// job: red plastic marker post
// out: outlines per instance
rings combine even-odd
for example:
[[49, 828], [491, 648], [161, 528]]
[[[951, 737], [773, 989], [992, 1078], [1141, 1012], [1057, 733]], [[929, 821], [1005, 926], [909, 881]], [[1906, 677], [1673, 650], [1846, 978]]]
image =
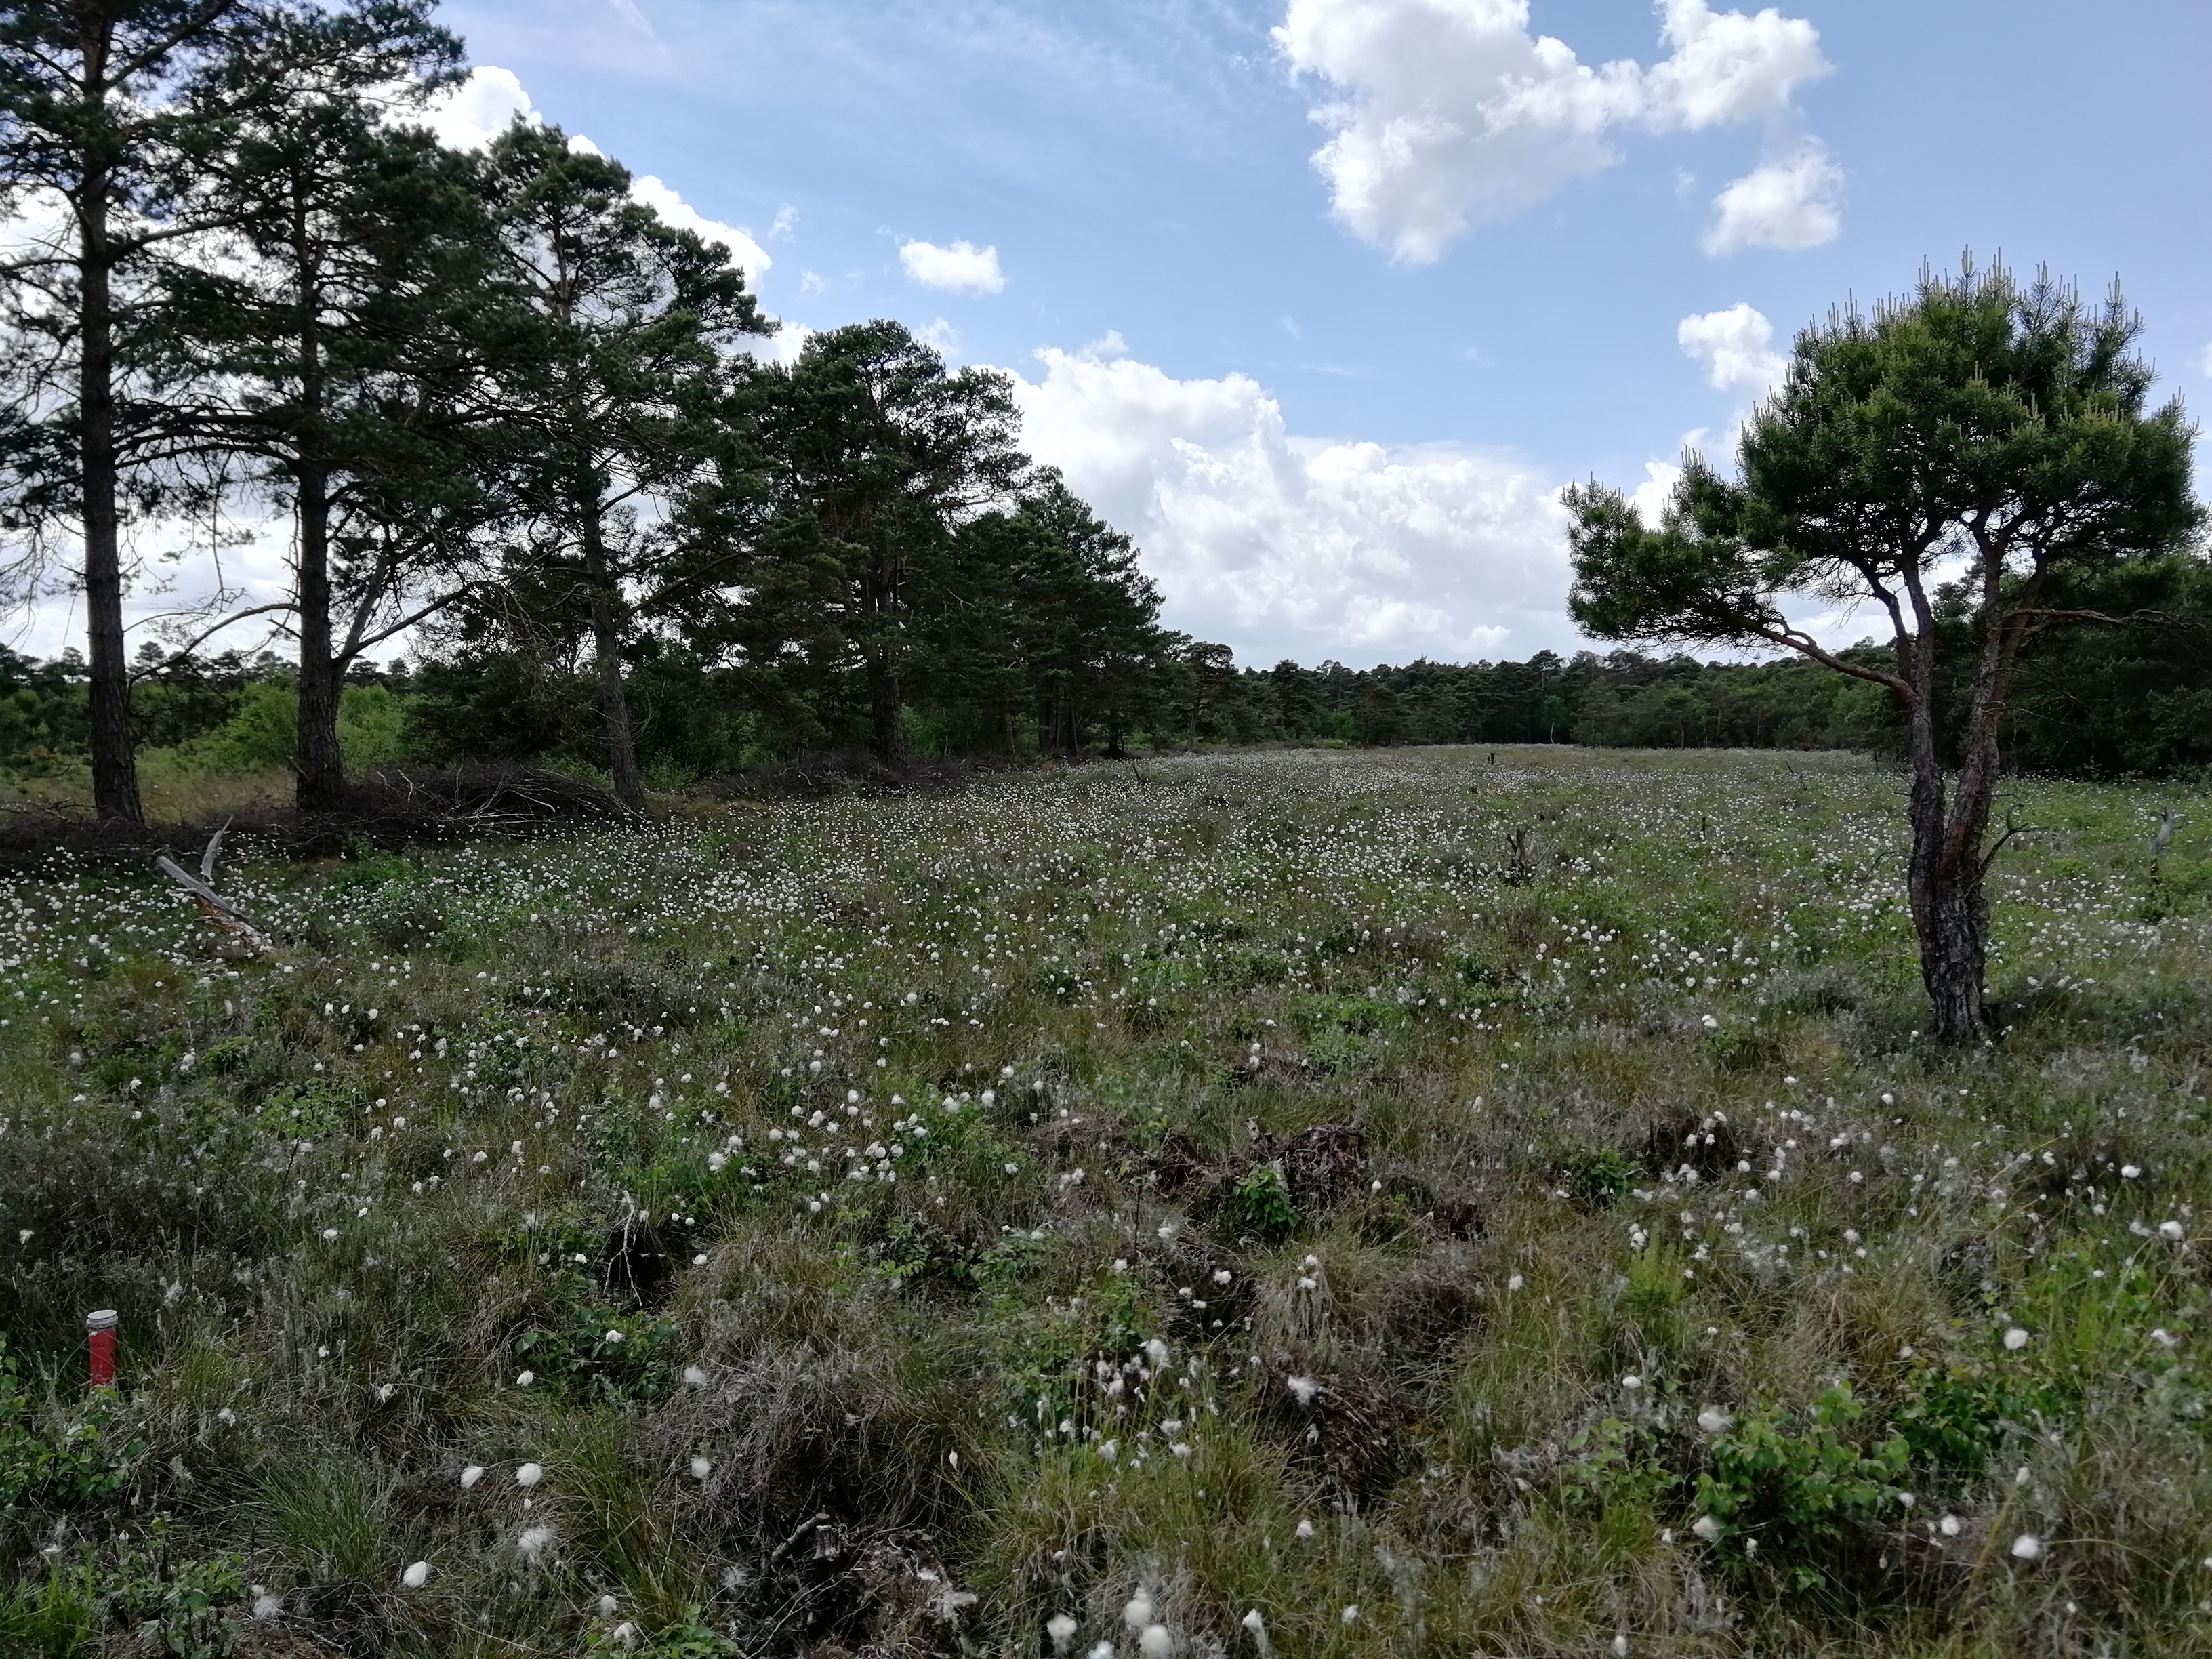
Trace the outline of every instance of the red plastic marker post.
[[89, 1346], [90, 1382], [96, 1388], [113, 1386], [115, 1377], [115, 1341], [118, 1315], [114, 1310], [100, 1310], [87, 1315]]

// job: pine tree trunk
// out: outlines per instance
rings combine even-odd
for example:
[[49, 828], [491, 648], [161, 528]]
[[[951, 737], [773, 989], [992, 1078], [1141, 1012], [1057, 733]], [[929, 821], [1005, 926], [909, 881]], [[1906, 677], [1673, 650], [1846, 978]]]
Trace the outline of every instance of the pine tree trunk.
[[1923, 696], [1911, 711], [1911, 757], [1914, 774], [1909, 804], [1912, 842], [1908, 873], [1908, 896], [1919, 947], [1923, 983], [1930, 999], [1935, 1036], [1946, 1044], [1978, 1041], [1990, 1031], [1984, 991], [1986, 947], [1986, 907], [1981, 890], [1980, 848], [1989, 805], [1984, 793], [1976, 813], [1973, 797], [1963, 791], [1956, 810], [1947, 810], [1946, 779], [1936, 743], [1932, 699]]
[[327, 484], [320, 463], [310, 461], [301, 465], [298, 483], [299, 567], [297, 579], [299, 664], [295, 805], [301, 813], [334, 812], [343, 808], [347, 793], [338, 734], [341, 677], [331, 647]]
[[590, 595], [591, 614], [611, 775], [617, 796], [631, 811], [642, 812], [644, 800], [626, 696], [620, 635], [617, 622], [617, 595], [607, 564], [599, 504], [596, 500], [586, 504], [582, 511], [584, 560]]
[[295, 807], [304, 814], [341, 811], [347, 793], [337, 726], [342, 688], [331, 647], [328, 473], [321, 453], [324, 386], [319, 333], [319, 283], [304, 207], [295, 195], [293, 248], [301, 299], [298, 342], [301, 417], [295, 510], [298, 539], [295, 594], [300, 652], [295, 752]]
[[[129, 674], [122, 611], [114, 396], [112, 382], [113, 322], [108, 230], [106, 168], [95, 163], [86, 169], [80, 202], [79, 408], [83, 564], [89, 667], [90, 747], [95, 813], [100, 819], [143, 823], [143, 813], [136, 772]], [[100, 108], [106, 97], [105, 30], [88, 23], [84, 40], [83, 91], [88, 108]]]
[[879, 760], [893, 766], [905, 760], [907, 750], [902, 691], [896, 671], [884, 651], [871, 653], [867, 664], [873, 748]]

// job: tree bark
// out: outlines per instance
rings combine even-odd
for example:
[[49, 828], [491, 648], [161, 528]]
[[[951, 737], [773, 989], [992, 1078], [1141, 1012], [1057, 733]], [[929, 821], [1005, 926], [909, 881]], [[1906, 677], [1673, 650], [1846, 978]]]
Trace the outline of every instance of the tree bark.
[[342, 809], [346, 795], [343, 762], [337, 732], [342, 678], [331, 647], [327, 481], [319, 461], [308, 460], [299, 466], [298, 528], [300, 541], [297, 592], [300, 654], [295, 804], [301, 812], [331, 812]]
[[[89, 147], [76, 207], [79, 228], [79, 436], [83, 555], [89, 673], [90, 748], [95, 813], [100, 819], [143, 823], [143, 812], [136, 772], [129, 674], [122, 611], [113, 372], [112, 252], [109, 240], [109, 168]], [[88, 112], [105, 109], [108, 24], [95, 8], [87, 8], [81, 44], [83, 106]]]
[[331, 812], [342, 809], [347, 791], [337, 727], [342, 688], [331, 643], [329, 552], [329, 480], [321, 450], [324, 380], [317, 325], [317, 276], [303, 208], [295, 211], [295, 253], [301, 289], [299, 343], [301, 418], [296, 477], [297, 567], [295, 589], [300, 653], [295, 758], [295, 806], [301, 812]]
[[582, 544], [611, 770], [617, 796], [632, 811], [643, 811], [644, 799], [626, 695], [620, 634], [617, 620], [618, 597], [607, 562], [599, 502], [593, 499], [582, 506]]
[[878, 757], [887, 764], [896, 764], [906, 759], [907, 749], [902, 691], [899, 677], [887, 651], [880, 650], [870, 653], [867, 667], [873, 746]]

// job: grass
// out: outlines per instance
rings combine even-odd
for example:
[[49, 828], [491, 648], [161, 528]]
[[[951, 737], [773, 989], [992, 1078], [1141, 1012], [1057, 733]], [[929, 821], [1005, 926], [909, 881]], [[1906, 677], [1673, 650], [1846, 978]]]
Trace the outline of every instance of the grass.
[[[29, 1653], [319, 1651], [472, 1655], [1054, 1652], [1974, 1655], [2212, 1652], [2212, 1478], [2205, 1466], [2204, 1069], [2212, 1049], [2212, 843], [2201, 793], [2028, 782], [1992, 888], [2002, 1042], [1961, 1053], [1929, 1044], [1901, 901], [1901, 784], [1851, 757], [1500, 750], [1239, 755], [983, 779], [946, 796], [708, 808], [633, 833], [301, 866], [246, 860], [228, 884], [283, 944], [246, 958], [155, 884], [91, 872], [16, 883], [0, 906], [0, 1317], [18, 1381], [0, 1394], [0, 1648]], [[82, 1314], [121, 1310], [120, 1389], [86, 1396]], [[2184, 826], [2154, 863], [2145, 843], [2167, 807]]]

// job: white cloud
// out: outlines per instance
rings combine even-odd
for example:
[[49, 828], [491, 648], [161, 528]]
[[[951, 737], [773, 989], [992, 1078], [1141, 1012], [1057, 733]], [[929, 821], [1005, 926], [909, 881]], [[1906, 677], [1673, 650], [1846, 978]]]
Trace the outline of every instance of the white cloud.
[[1684, 470], [1678, 463], [1661, 461], [1645, 461], [1646, 479], [1630, 493], [1631, 502], [1646, 528], [1656, 531], [1661, 526], [1665, 507]]
[[1717, 257], [1755, 246], [1793, 252], [1821, 245], [1835, 239], [1841, 228], [1840, 213], [1832, 198], [1844, 182], [1844, 173], [1821, 147], [1809, 143], [1788, 156], [1764, 163], [1752, 173], [1731, 182], [1714, 199], [1715, 218], [1703, 238], [1704, 251]]
[[769, 234], [772, 239], [787, 240], [794, 233], [799, 216], [795, 206], [787, 204], [779, 208], [771, 223]]
[[899, 249], [902, 265], [909, 279], [929, 288], [995, 294], [1003, 291], [1005, 281], [995, 246], [979, 248], [963, 239], [944, 247], [922, 240], [908, 240]]
[[[464, 81], [433, 99], [425, 111], [425, 122], [442, 143], [453, 149], [478, 149], [489, 146], [518, 117], [534, 125], [543, 118], [514, 71], [485, 64], [473, 69]], [[755, 287], [775, 262], [745, 228], [705, 218], [656, 175], [634, 176], [629, 198], [656, 212], [665, 222], [724, 245]], [[605, 153], [583, 133], [571, 133], [567, 141], [571, 152], [601, 156]], [[788, 228], [783, 214], [778, 214], [777, 226]]]
[[771, 257], [744, 228], [705, 218], [655, 175], [635, 177], [629, 193], [631, 199], [653, 210], [666, 222], [679, 228], [691, 230], [710, 242], [720, 242], [729, 249], [733, 262], [745, 272], [757, 289], [759, 278], [774, 264]]
[[1291, 0], [1275, 40], [1292, 67], [1329, 82], [1344, 95], [1313, 112], [1333, 135], [1312, 159], [1330, 185], [1334, 214], [1357, 234], [1408, 262], [1431, 262], [1468, 226], [1505, 217], [1617, 158], [1604, 139], [1608, 128], [1627, 124], [1662, 131], [1782, 118], [1796, 85], [1829, 71], [1813, 25], [1769, 8], [1754, 14], [1713, 11], [1706, 0], [1663, 0], [1662, 36], [1671, 54], [1650, 69], [1626, 60], [1591, 68], [1560, 40], [1529, 33], [1528, 0]]
[[1767, 317], [1744, 301], [1725, 309], [1685, 317], [1678, 325], [1677, 342], [1685, 353], [1705, 366], [1707, 383], [1717, 389], [1746, 391], [1754, 398], [1764, 396], [1779, 382], [1787, 367], [1787, 356], [1772, 349], [1774, 329]]
[[1333, 657], [1356, 664], [1516, 654], [1574, 645], [1562, 602], [1570, 579], [1556, 483], [1517, 458], [1448, 443], [1398, 447], [1300, 437], [1286, 432], [1279, 405], [1249, 376], [1183, 380], [1121, 354], [1112, 335], [1112, 349], [1039, 352], [1040, 378], [1015, 377], [1027, 449], [1058, 468], [1105, 518], [1138, 538], [1146, 570], [1160, 583], [1170, 625], [1231, 644], [1248, 664]]
[[2200, 373], [2209, 377], [2212, 377], [2212, 342], [2209, 342], [2197, 356], [2197, 364]]
[[945, 319], [939, 317], [914, 331], [915, 337], [943, 356], [949, 357], [957, 354], [959, 347], [959, 336], [956, 328]]
[[485, 65], [472, 69], [465, 79], [432, 98], [424, 112], [423, 120], [441, 143], [450, 149], [470, 150], [485, 149], [506, 130], [518, 116], [534, 125], [541, 118], [515, 73], [504, 68]]

